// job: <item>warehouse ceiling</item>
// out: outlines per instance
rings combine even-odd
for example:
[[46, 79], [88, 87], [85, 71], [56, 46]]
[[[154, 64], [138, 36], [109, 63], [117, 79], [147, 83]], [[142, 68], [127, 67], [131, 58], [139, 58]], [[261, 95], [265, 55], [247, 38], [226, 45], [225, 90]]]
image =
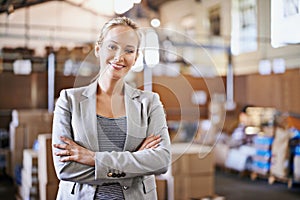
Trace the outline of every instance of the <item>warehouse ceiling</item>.
[[[114, 7], [115, 2], [127, 2], [133, 1], [138, 2], [138, 0], [0, 0], [0, 48], [4, 46], [25, 46], [36, 49], [40, 47], [42, 53], [43, 47], [48, 45], [55, 46], [65, 45], [70, 46], [94, 41], [99, 31], [97, 27], [101, 27], [107, 20], [113, 17], [118, 16], [115, 12]], [[149, 20], [159, 16], [159, 7], [166, 2], [176, 0], [141, 0], [140, 3], [134, 3], [134, 7], [122, 15], [133, 18], [143, 26], [148, 26]]]
[[[112, 11], [111, 13], [103, 12], [103, 9], [99, 8], [94, 5], [98, 4], [98, 6], [100, 1], [102, 3], [101, 7], [105, 6], [108, 4], [107, 3], [111, 5], [112, 0], [56, 0], [59, 1], [64, 1], [71, 4], [78, 6], [93, 13], [97, 15], [102, 15], [111, 16], [115, 14]], [[0, 0], [0, 13], [4, 13], [5, 11], [8, 15], [9, 14], [13, 12], [17, 9], [35, 5], [51, 1], [54, 1], [52, 0]], [[173, 1], [171, 0], [142, 0], [142, 5], [145, 6], [153, 11], [157, 12], [160, 6], [164, 3], [168, 1]]]

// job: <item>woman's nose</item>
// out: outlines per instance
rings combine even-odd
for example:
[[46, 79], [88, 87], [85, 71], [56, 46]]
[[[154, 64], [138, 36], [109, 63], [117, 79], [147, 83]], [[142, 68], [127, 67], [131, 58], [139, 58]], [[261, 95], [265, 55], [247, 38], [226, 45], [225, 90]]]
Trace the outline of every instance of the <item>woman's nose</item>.
[[123, 59], [123, 55], [121, 51], [120, 51], [116, 52], [116, 53], [114, 57], [114, 61], [119, 61]]

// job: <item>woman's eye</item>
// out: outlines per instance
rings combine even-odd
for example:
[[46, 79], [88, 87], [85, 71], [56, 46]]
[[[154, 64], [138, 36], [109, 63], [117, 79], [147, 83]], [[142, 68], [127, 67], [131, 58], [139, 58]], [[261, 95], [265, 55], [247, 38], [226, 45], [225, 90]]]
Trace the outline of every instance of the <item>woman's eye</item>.
[[109, 44], [108, 47], [109, 50], [116, 50], [117, 48], [117, 46], [112, 44]]
[[134, 51], [136, 50], [126, 49], [125, 52], [129, 54], [136, 52]]

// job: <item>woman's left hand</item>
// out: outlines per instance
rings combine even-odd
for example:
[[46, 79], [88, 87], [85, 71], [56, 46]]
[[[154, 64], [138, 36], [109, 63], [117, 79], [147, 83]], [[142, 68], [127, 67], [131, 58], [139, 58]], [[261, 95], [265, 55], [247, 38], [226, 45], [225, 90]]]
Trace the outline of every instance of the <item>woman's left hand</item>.
[[72, 140], [62, 136], [59, 138], [65, 143], [63, 144], [53, 144], [54, 147], [60, 150], [54, 154], [57, 156], [61, 156], [60, 162], [65, 162], [74, 161], [83, 164], [91, 166], [95, 166], [95, 152], [89, 150], [79, 145]]

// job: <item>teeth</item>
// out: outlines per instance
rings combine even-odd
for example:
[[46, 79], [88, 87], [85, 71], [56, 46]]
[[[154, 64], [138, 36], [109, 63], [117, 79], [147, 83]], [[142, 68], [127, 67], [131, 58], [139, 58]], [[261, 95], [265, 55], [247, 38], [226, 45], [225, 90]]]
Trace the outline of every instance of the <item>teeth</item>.
[[119, 69], [123, 68], [123, 66], [115, 64], [111, 64], [114, 68], [118, 68]]

